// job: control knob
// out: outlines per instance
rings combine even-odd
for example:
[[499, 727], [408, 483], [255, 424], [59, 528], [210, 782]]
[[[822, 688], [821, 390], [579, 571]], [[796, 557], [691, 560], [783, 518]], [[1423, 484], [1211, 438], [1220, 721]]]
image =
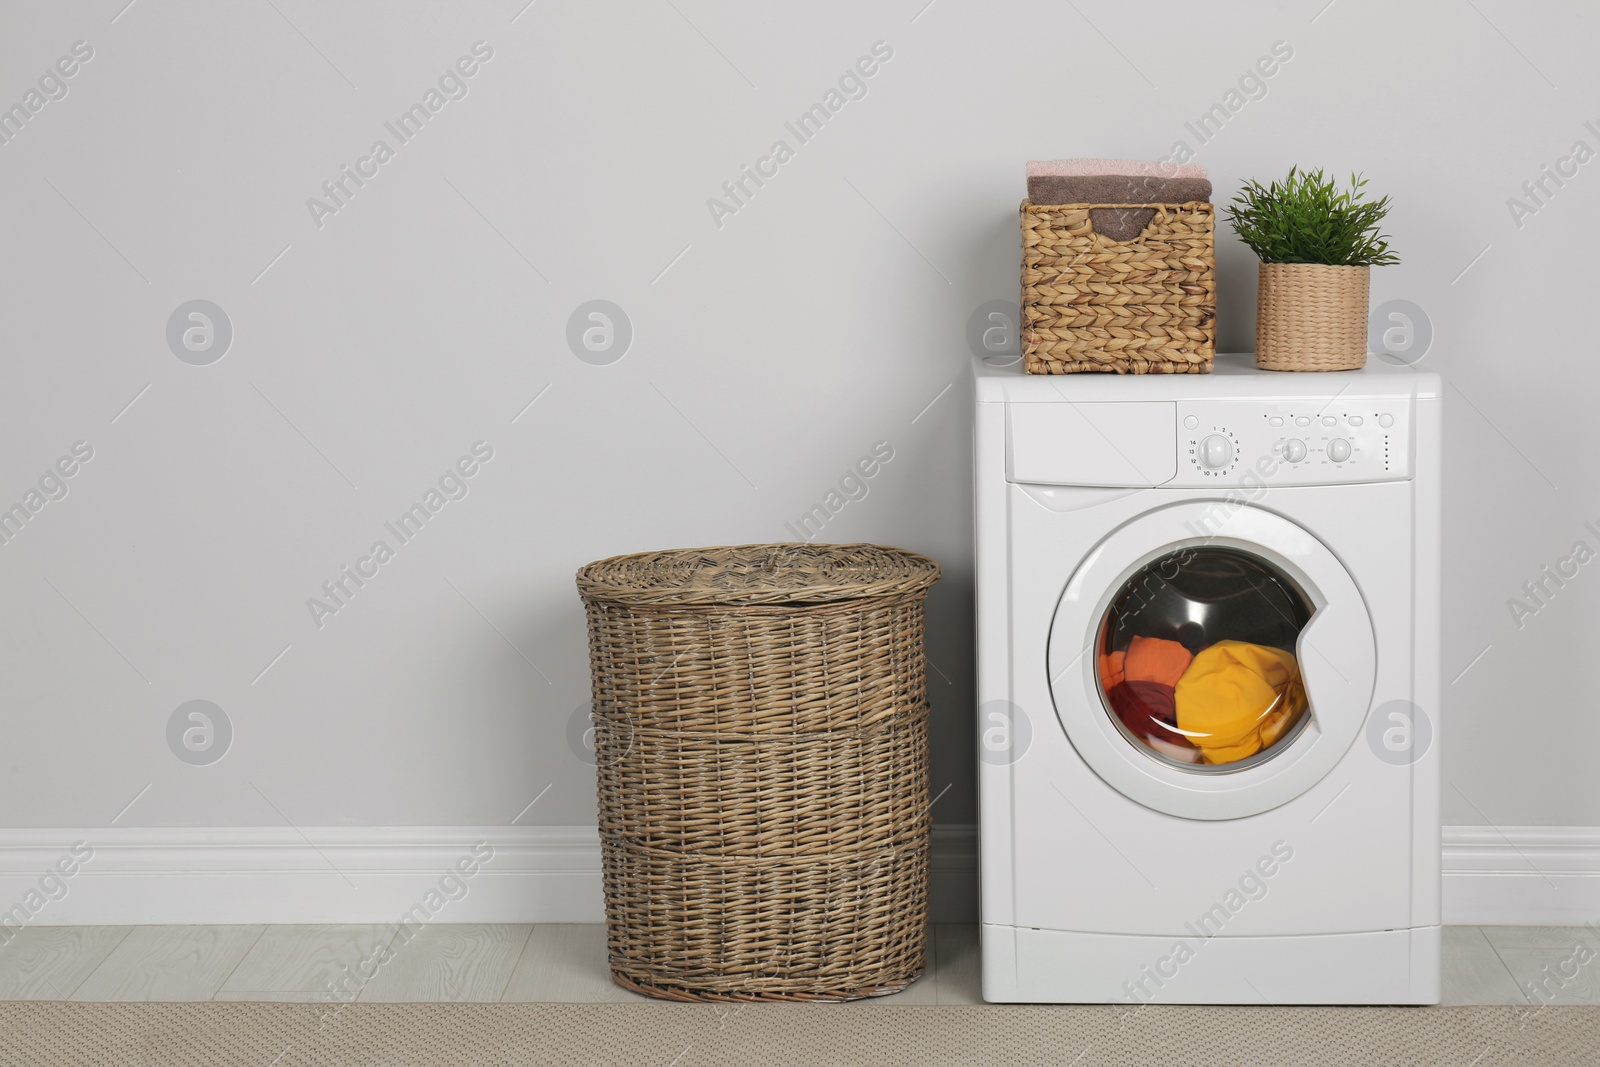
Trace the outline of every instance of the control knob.
[[1350, 441], [1342, 438], [1333, 438], [1326, 446], [1327, 457], [1334, 462], [1344, 462], [1350, 458], [1352, 449]]
[[1211, 434], [1201, 442], [1199, 448], [1199, 457], [1201, 465], [1213, 471], [1227, 466], [1234, 458], [1234, 446], [1229, 438], [1220, 434]]
[[1283, 452], [1285, 459], [1289, 462], [1296, 463], [1304, 460], [1307, 454], [1307, 447], [1304, 441], [1299, 439], [1290, 439], [1284, 443]]

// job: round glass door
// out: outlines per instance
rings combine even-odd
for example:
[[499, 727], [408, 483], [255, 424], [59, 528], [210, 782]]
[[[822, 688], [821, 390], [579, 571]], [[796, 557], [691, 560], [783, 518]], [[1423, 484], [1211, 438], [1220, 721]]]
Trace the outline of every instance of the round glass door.
[[1106, 785], [1140, 805], [1184, 819], [1226, 820], [1256, 815], [1292, 801], [1318, 785], [1338, 766], [1367, 722], [1378, 668], [1375, 634], [1365, 599], [1345, 563], [1308, 530], [1282, 515], [1246, 505], [1231, 508], [1208, 500], [1175, 502], [1137, 515], [1108, 532], [1080, 558], [1061, 592], [1050, 627], [1046, 667], [1056, 717], [1075, 751]]
[[1295, 649], [1314, 611], [1310, 598], [1286, 573], [1260, 557], [1234, 548], [1199, 546], [1176, 550], [1148, 563], [1125, 581], [1102, 615], [1096, 641], [1095, 671], [1103, 707], [1127, 741], [1161, 763], [1203, 774], [1228, 773], [1260, 764], [1286, 749], [1310, 719], [1309, 703]]

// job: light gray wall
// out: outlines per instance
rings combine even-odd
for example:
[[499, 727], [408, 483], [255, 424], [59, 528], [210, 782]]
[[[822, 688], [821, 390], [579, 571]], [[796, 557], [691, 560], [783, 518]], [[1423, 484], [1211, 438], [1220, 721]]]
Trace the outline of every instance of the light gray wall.
[[[298, 0], [7, 3], [0, 40], [0, 105], [18, 101], [79, 40], [94, 52], [0, 151], [3, 275], [0, 504], [17, 502], [80, 440], [94, 454], [0, 551], [0, 671], [4, 694], [0, 821], [5, 826], [475, 825], [508, 822], [549, 785], [523, 824], [592, 821], [592, 773], [568, 738], [588, 685], [583, 625], [571, 575], [585, 560], [654, 547], [774, 540], [879, 441], [894, 458], [824, 529], [825, 539], [883, 541], [934, 554], [948, 569], [930, 604], [939, 820], [971, 822], [968, 318], [987, 301], [1015, 301], [1022, 161], [1063, 155], [1158, 156], [1186, 140], [1226, 200], [1244, 176], [1276, 177], [1294, 162], [1364, 172], [1396, 201], [1391, 227], [1405, 265], [1374, 272], [1373, 303], [1404, 298], [1423, 308], [1437, 334], [1426, 362], [1448, 376], [1445, 686], [1447, 822], [1600, 824], [1591, 672], [1600, 563], [1588, 566], [1518, 628], [1506, 601], [1581, 540], [1600, 549], [1593, 451], [1595, 256], [1600, 163], [1590, 163], [1519, 226], [1506, 201], [1580, 139], [1600, 149], [1594, 15], [1573, 4], [1230, 3], [934, 3], [757, 5], [685, 0], [321, 4]], [[1232, 237], [1219, 232], [1221, 344], [1250, 347], [1255, 265]], [[168, 748], [173, 711], [198, 698], [222, 707], [234, 732], [224, 759], [194, 767]], [[220, 361], [191, 366], [168, 346], [168, 318], [196, 298], [218, 304], [235, 334]], [[624, 308], [634, 338], [620, 361], [595, 366], [568, 347], [568, 318], [597, 298]], [[480, 440], [494, 452], [411, 544], [384, 530]], [[385, 129], [480, 40], [494, 52], [408, 144]], [[1281, 40], [1294, 53], [1203, 147], [1187, 128]], [[786, 128], [877, 43], [893, 54], [806, 144]], [[314, 622], [306, 601], [382, 538], [396, 553], [337, 613]], [[383, 139], [395, 153], [337, 212], [315, 220], [306, 201]], [[736, 213], [715, 218], [707, 200], [783, 139], [794, 154]]]

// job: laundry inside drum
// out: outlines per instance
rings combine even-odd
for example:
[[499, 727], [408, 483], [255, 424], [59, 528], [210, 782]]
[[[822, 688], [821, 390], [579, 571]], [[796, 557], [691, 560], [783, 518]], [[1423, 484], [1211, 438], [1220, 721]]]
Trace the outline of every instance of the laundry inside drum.
[[1109, 605], [1097, 635], [1096, 672], [1106, 710], [1129, 741], [1156, 759], [1199, 772], [1235, 771], [1253, 765], [1285, 749], [1311, 716], [1296, 652], [1298, 637], [1314, 612], [1308, 597], [1290, 577], [1263, 558], [1233, 548], [1193, 547], [1174, 551], [1146, 565], [1128, 579]]

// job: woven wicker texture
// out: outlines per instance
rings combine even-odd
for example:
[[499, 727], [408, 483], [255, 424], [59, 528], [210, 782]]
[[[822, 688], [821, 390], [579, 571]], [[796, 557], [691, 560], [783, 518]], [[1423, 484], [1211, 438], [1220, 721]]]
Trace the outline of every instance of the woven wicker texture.
[[352, 1004], [337, 1009], [322, 1005], [262, 1003], [0, 1003], [0, 1066], [112, 1064], [176, 1067], [331, 1067], [335, 1065], [405, 1064], [409, 1067], [534, 1064], [544, 1067], [669, 1063], [679, 1067], [826, 1067], [841, 1065], [1147, 1067], [1152, 1064], [1215, 1067], [1458, 1065], [1476, 1067], [1593, 1067], [1600, 1047], [1600, 1007], [1555, 1005], [1442, 1008], [1340, 1008], [1065, 1006], [868, 1006], [823, 1008], [798, 1005], [652, 1004]]
[[588, 616], [601, 834], [610, 962], [618, 984], [669, 999], [848, 999], [897, 991], [923, 973], [929, 836], [923, 601], [940, 568], [924, 556], [871, 545], [778, 544], [651, 553], [598, 561], [578, 574]]
[[651, 552], [614, 557], [586, 565], [577, 576], [580, 594], [586, 599], [614, 600], [631, 604], [745, 604], [812, 603], [926, 590], [939, 575], [938, 564], [914, 553], [867, 544], [778, 543]]
[[1362, 266], [1337, 266], [1317, 264], [1261, 264], [1259, 276], [1256, 340], [1256, 363], [1262, 369], [1282, 371], [1334, 371], [1363, 368], [1367, 351], [1369, 280], [1370, 267]]
[[[1022, 347], [1028, 373], [1116, 372], [1121, 373], [1209, 373], [1215, 353], [1214, 214], [1210, 203], [1088, 205], [1037, 205], [1021, 202], [1022, 247]], [[1119, 243], [1094, 230], [1090, 211], [1108, 208], [1153, 209], [1156, 214], [1135, 239]]]

